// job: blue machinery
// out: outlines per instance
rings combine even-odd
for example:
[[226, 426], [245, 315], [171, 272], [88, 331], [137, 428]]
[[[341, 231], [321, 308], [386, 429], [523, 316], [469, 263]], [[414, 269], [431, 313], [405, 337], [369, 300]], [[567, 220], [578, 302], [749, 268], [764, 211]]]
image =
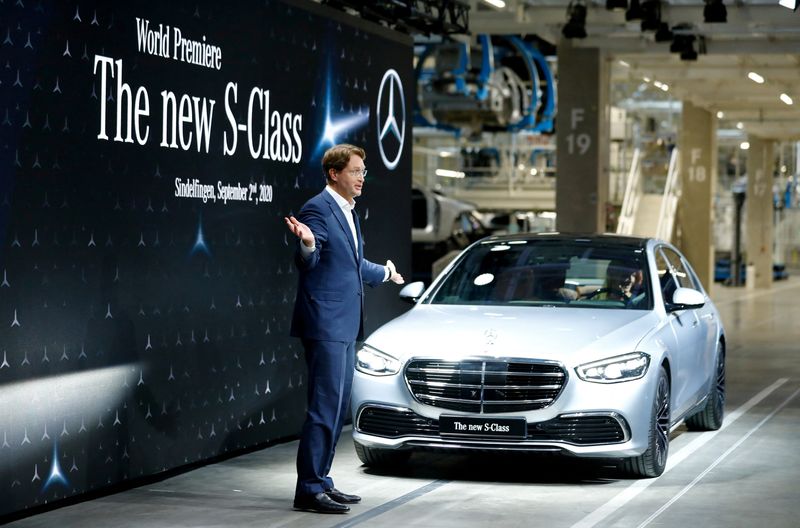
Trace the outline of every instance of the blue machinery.
[[[543, 55], [532, 45], [515, 36], [489, 36], [481, 33], [478, 37], [478, 45], [471, 49], [467, 43], [451, 42], [426, 46], [420, 55], [415, 71], [418, 85], [418, 98], [415, 113], [415, 124], [435, 127], [459, 134], [466, 130], [473, 134], [483, 131], [536, 131], [546, 133], [552, 132], [555, 109], [555, 87], [550, 69]], [[429, 58], [434, 58], [434, 67], [426, 66]]]

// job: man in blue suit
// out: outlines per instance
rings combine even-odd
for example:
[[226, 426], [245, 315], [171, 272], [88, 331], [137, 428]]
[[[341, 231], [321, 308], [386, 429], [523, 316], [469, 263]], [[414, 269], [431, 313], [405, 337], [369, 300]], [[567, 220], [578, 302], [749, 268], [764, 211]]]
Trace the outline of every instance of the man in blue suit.
[[359, 220], [354, 211], [355, 198], [361, 195], [366, 173], [364, 149], [343, 143], [330, 148], [323, 156], [322, 164], [327, 180], [326, 188], [303, 206], [297, 218], [291, 217], [285, 219], [288, 229], [299, 238], [295, 261], [300, 274], [290, 334], [302, 340], [308, 369], [308, 406], [297, 455], [298, 478], [294, 501], [295, 509], [324, 513], [347, 513], [351, 504], [359, 502], [362, 498], [336, 490], [329, 473], [349, 402], [355, 362], [355, 341], [363, 339], [363, 284], [375, 285], [390, 280], [400, 285], [405, 281], [389, 260], [385, 267], [364, 259]]

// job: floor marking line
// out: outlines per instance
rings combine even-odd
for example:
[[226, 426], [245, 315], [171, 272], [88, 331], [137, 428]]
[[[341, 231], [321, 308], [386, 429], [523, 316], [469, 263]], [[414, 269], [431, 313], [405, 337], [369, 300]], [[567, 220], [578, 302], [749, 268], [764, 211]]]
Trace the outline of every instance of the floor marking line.
[[785, 400], [775, 409], [742, 437], [711, 464], [690, 483], [688, 484], [671, 499], [638, 526], [638, 528], [643, 528], [648, 525], [692, 488], [704, 477], [753, 434], [800, 393], [800, 389], [797, 389], [794, 393]]
[[665, 472], [670, 470], [711, 440], [715, 436], [724, 430], [752, 408], [781, 386], [788, 381], [788, 378], [780, 378], [774, 383], [757, 394], [747, 402], [725, 417], [723, 424], [719, 430], [704, 432], [685, 446], [673, 456], [669, 457]]
[[[787, 382], [789, 378], [781, 378], [761, 391], [726, 417], [721, 428], [716, 431], [711, 431], [702, 433], [683, 448], [673, 455], [669, 456], [664, 473], [669, 471], [713, 438], [782, 385]], [[653, 479], [641, 480], [636, 481], [620, 492], [610, 500], [573, 525], [572, 528], [589, 528], [593, 527], [617, 511], [658, 480], [658, 477]]]
[[399, 497], [367, 511], [352, 518], [342, 523], [334, 525], [332, 528], [346, 528], [358, 525], [391, 510], [433, 491], [450, 482], [450, 480], [437, 480]]

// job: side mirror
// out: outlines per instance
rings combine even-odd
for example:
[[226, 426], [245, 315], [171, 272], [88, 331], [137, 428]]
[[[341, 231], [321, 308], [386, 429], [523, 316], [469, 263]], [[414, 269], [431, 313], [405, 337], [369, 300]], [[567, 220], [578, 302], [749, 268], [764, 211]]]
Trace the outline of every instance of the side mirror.
[[420, 281], [410, 283], [403, 287], [399, 293], [400, 298], [405, 301], [414, 304], [421, 297], [425, 290], [425, 284]]
[[667, 305], [668, 311], [674, 311], [686, 309], [693, 309], [702, 307], [705, 303], [704, 295], [700, 291], [690, 288], [677, 288], [673, 294], [673, 301]]

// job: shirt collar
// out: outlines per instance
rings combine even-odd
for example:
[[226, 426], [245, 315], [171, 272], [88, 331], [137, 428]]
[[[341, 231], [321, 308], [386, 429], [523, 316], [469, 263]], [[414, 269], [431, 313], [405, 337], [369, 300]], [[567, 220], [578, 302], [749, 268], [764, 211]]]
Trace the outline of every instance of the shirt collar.
[[338, 205], [344, 210], [349, 212], [354, 209], [355, 205], [355, 200], [349, 202], [332, 188], [332, 187], [326, 184], [326, 189], [332, 196]]

